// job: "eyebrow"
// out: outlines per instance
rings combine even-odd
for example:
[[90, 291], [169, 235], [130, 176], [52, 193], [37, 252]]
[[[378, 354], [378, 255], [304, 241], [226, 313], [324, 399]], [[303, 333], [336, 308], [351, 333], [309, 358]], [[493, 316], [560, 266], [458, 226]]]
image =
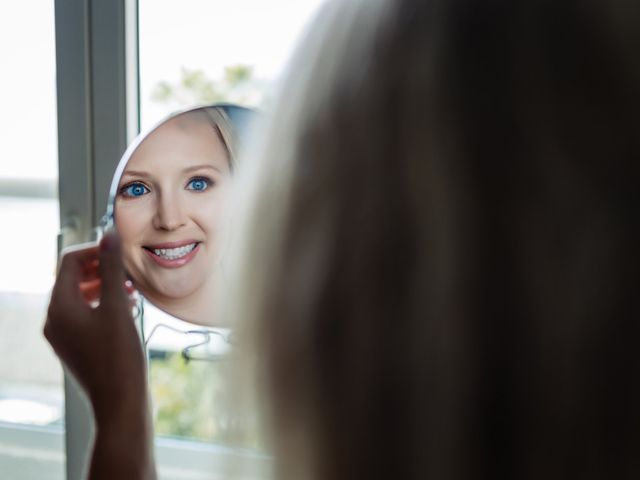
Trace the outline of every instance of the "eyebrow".
[[126, 176], [145, 177], [149, 177], [150, 176], [147, 172], [130, 170], [125, 170], [122, 174], [123, 177]]
[[[203, 169], [211, 169], [219, 173], [222, 173], [221, 169], [215, 166], [207, 164], [203, 164], [201, 165], [197, 165], [188, 167], [182, 170], [183, 173], [187, 173]], [[146, 178], [153, 176], [147, 172], [143, 171], [131, 170], [125, 170], [121, 176], [148, 177]]]
[[212, 169], [218, 172], [218, 173], [222, 173], [221, 169], [215, 166], [208, 164], [204, 164], [200, 165], [197, 165], [186, 168], [182, 171], [186, 173], [202, 169]]

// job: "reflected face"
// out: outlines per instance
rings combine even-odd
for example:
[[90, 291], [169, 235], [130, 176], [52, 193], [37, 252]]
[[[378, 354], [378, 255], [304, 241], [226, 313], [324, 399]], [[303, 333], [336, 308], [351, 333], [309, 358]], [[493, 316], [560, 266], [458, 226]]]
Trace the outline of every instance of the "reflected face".
[[230, 176], [228, 152], [215, 128], [199, 113], [191, 112], [172, 118], [153, 131], [139, 146], [129, 160], [120, 180], [115, 206], [115, 221], [121, 238], [125, 265], [139, 290], [148, 297], [161, 305], [175, 299], [188, 299], [213, 282], [218, 225]]

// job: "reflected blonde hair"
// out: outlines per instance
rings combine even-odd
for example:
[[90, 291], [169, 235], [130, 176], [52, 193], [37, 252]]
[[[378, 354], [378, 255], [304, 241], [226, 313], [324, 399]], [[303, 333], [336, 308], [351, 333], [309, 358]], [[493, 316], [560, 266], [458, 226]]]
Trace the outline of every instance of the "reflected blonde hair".
[[227, 153], [229, 164], [231, 170], [235, 169], [235, 162], [238, 154], [237, 135], [228, 116], [224, 110], [218, 106], [202, 106], [178, 113], [170, 117], [163, 122], [172, 121], [185, 130], [190, 130], [188, 122], [193, 122], [202, 123], [210, 126], [217, 137], [222, 143]]
[[271, 123], [239, 183], [236, 219], [240, 223], [230, 270], [229, 314], [248, 350], [255, 354], [255, 380], [262, 386], [279, 479], [432, 478], [636, 478], [640, 472], [636, 449], [640, 442], [640, 357], [635, 352], [640, 326], [637, 320], [638, 214], [631, 207], [640, 180], [636, 120], [640, 95], [637, 16], [623, 1], [562, 2], [546, 0], [503, 2], [346, 0], [329, 3], [294, 60]]

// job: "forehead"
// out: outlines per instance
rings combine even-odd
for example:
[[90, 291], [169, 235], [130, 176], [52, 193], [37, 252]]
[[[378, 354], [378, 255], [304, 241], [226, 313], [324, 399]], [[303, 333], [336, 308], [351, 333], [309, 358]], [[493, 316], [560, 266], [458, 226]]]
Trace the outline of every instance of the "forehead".
[[195, 165], [210, 165], [223, 172], [229, 171], [229, 159], [227, 150], [217, 129], [202, 112], [195, 111], [179, 115], [170, 119], [151, 132], [141, 143], [130, 158], [125, 169], [125, 173], [130, 170], [141, 170], [152, 174], [183, 170]]

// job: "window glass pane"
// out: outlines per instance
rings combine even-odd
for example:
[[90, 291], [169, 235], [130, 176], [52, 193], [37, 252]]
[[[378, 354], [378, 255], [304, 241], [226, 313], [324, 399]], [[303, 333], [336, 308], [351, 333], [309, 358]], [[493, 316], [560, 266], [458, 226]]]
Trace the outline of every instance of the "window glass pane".
[[[56, 235], [59, 229], [59, 216], [57, 194], [57, 142], [54, 0], [35, 0], [30, 2], [1, 2], [0, 7], [0, 57], [2, 61], [2, 74], [0, 78], [0, 100], [3, 110], [0, 120], [0, 142], [3, 152], [0, 168], [0, 223], [3, 227], [0, 242], [3, 258], [0, 270], [0, 348], [3, 360], [0, 364], [0, 422], [60, 428], [63, 414], [62, 374], [60, 366], [41, 333], [49, 294], [54, 278], [56, 258]], [[28, 469], [36, 468], [38, 460], [22, 453], [22, 457], [12, 457], [6, 450], [0, 449], [0, 463], [3, 476], [20, 479], [27, 461], [31, 462]], [[46, 478], [62, 478], [64, 465], [61, 450], [53, 456], [58, 459]]]
[[185, 0], [178, 3], [173, 0], [139, 0], [140, 98], [143, 131], [176, 109], [217, 101], [228, 101], [250, 106], [260, 106], [267, 100], [297, 40], [314, 13], [325, 0]]
[[[173, 0], [139, 0], [140, 104], [142, 129], [146, 130], [172, 112], [199, 104], [223, 101], [262, 108], [266, 108], [285, 65], [304, 29], [324, 0], [185, 0], [178, 3]], [[150, 359], [150, 376], [157, 434], [259, 448], [260, 442], [250, 419], [234, 417], [228, 408], [227, 367], [224, 353], [228, 347], [219, 335], [213, 334], [208, 345], [189, 349], [197, 359], [184, 361], [183, 349], [204, 342], [202, 334], [181, 334], [174, 330], [186, 331], [199, 328], [167, 316], [146, 305], [144, 316], [144, 330], [147, 336], [154, 332], [149, 343]]]

